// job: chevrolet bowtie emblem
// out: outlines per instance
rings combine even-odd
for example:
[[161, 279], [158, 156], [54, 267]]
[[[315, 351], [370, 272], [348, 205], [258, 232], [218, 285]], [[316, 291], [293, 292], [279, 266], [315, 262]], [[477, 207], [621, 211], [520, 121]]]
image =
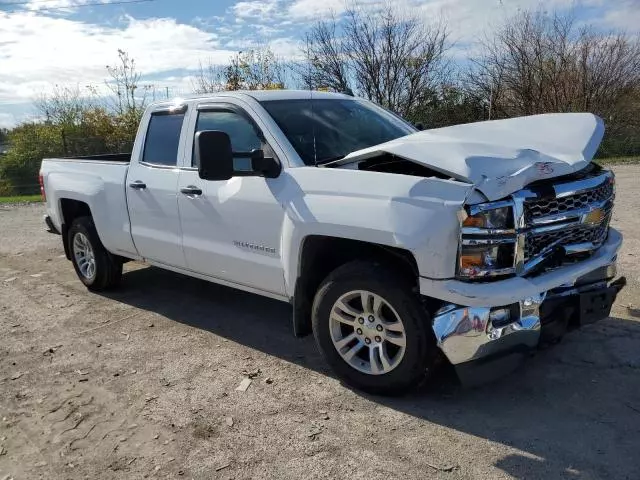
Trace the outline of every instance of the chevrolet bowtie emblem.
[[588, 213], [584, 215], [582, 223], [590, 225], [599, 225], [603, 221], [605, 217], [605, 213], [603, 209], [599, 208], [595, 208]]

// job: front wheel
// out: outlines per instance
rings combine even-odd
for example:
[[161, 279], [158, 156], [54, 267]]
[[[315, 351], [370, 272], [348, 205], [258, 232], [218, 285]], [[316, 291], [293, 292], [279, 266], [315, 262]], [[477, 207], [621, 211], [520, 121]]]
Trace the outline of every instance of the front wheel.
[[98, 291], [110, 289], [118, 285], [122, 274], [122, 261], [107, 251], [100, 240], [91, 217], [79, 217], [74, 220], [69, 230], [67, 240], [72, 262], [79, 278], [89, 290]]
[[322, 283], [315, 297], [312, 312], [313, 331], [318, 347], [341, 380], [354, 387], [371, 393], [391, 395], [403, 393], [421, 383], [431, 371], [436, 351], [435, 340], [431, 331], [430, 318], [420, 303], [409, 282], [392, 270], [373, 263], [357, 261], [339, 267]]

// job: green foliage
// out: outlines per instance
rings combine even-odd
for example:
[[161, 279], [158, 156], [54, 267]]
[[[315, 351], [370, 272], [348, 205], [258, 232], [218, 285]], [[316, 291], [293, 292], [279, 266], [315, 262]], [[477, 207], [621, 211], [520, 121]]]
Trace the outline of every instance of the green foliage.
[[141, 112], [132, 110], [119, 114], [112, 114], [103, 107], [89, 107], [80, 113], [77, 121], [66, 123], [23, 123], [8, 133], [9, 150], [5, 156], [0, 158], [0, 195], [35, 193], [39, 190], [37, 176], [43, 158], [67, 156], [77, 156], [131, 151]]
[[476, 97], [469, 94], [459, 87], [450, 85], [441, 88], [437, 91], [431, 90], [422, 93], [416, 105], [407, 115], [407, 119], [414, 123], [421, 123], [427, 129], [472, 122], [486, 119], [488, 110], [487, 105]]
[[0, 204], [7, 204], [26, 203], [30, 203], [39, 202], [42, 200], [40, 194], [34, 195], [29, 195], [7, 196], [3, 196], [2, 197], [0, 193]]

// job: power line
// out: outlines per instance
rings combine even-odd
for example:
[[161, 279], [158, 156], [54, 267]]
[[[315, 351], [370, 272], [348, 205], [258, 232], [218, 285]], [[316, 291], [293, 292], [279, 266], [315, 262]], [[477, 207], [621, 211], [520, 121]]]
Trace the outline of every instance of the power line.
[[[73, 9], [82, 7], [99, 6], [122, 5], [131, 4], [152, 2], [157, 0], [120, 0], [122, 1], [106, 2], [108, 3], [100, 2], [93, 2], [77, 4], [72, 4], [64, 6], [50, 7], [38, 8], [38, 11], [63, 10]], [[33, 1], [25, 1], [6, 3], [1, 3], [0, 6], [17, 6], [34, 4], [49, 3], [57, 0], [35, 0]]]

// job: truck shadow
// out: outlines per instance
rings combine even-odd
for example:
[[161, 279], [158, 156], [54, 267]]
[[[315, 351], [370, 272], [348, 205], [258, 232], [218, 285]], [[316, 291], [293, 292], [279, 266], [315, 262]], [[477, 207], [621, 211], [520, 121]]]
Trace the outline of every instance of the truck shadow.
[[[486, 449], [510, 447], [510, 451], [497, 462], [496, 467], [516, 478], [640, 478], [640, 464], [637, 460], [637, 441], [640, 430], [640, 357], [637, 346], [640, 341], [640, 323], [616, 318], [610, 318], [566, 337], [561, 346], [541, 351], [531, 359], [526, 366], [498, 382], [473, 389], [462, 389], [446, 374], [444, 386], [426, 388], [404, 397], [392, 398], [365, 396], [370, 400], [421, 419], [487, 440]], [[327, 375], [333, 376], [316, 349], [312, 337], [297, 339], [292, 336], [291, 309], [288, 304], [151, 267], [130, 271], [124, 275], [122, 290], [108, 294], [109, 298], [162, 315], [169, 319], [201, 329]], [[469, 456], [479, 454], [469, 449]]]

